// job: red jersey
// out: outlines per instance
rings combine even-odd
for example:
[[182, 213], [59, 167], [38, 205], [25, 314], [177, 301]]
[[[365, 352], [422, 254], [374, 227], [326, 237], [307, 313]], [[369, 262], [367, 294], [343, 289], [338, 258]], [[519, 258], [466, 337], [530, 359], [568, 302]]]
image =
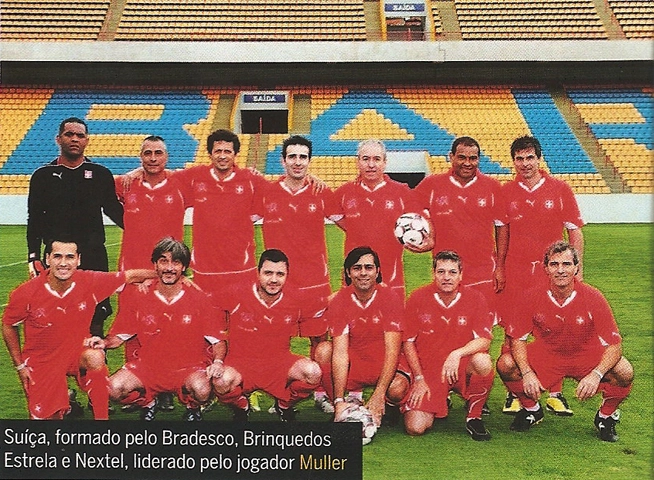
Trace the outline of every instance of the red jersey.
[[434, 370], [440, 373], [444, 361], [452, 351], [465, 345], [476, 338], [483, 338], [492, 339], [493, 314], [488, 307], [485, 297], [474, 288], [462, 287], [449, 305], [445, 305], [439, 296], [434, 285], [430, 284], [420, 288], [413, 292], [407, 301], [406, 312], [406, 322], [407, 326], [404, 336], [405, 340], [414, 341], [423, 368], [427, 370]]
[[134, 356], [149, 364], [155, 364], [159, 370], [172, 371], [208, 362], [208, 346], [226, 337], [226, 325], [224, 313], [213, 306], [206, 294], [192, 287], [183, 286], [179, 294], [169, 301], [153, 285], [145, 293], [131, 285], [121, 293], [120, 309], [109, 333], [125, 340], [135, 335], [141, 344]]
[[507, 264], [515, 262], [528, 265], [535, 261], [542, 266], [543, 257], [546, 249], [555, 242], [562, 239], [564, 228], [574, 229], [583, 227], [584, 223], [576, 200], [571, 188], [563, 181], [550, 176], [546, 172], [540, 171], [543, 177], [539, 183], [531, 190], [525, 185], [517, 180], [511, 181], [503, 186], [503, 193], [507, 206], [507, 214], [510, 227], [510, 244], [507, 256]]
[[465, 185], [461, 185], [452, 175], [452, 171], [442, 174], [429, 176], [422, 180], [415, 189], [424, 208], [428, 209], [435, 229], [435, 241], [434, 254], [443, 250], [452, 250], [458, 253], [463, 262], [465, 285], [491, 280], [495, 265], [496, 253], [494, 231], [494, 226], [506, 224], [505, 206], [502, 200], [500, 183], [494, 179], [478, 172], [474, 179]]
[[535, 344], [548, 351], [563, 356], [576, 356], [603, 350], [606, 345], [621, 343], [621, 338], [609, 304], [601, 293], [595, 288], [580, 282], [575, 282], [575, 289], [562, 306], [554, 298], [549, 290], [545, 288], [534, 289], [527, 294], [520, 297], [515, 313], [507, 323], [506, 334], [514, 338], [524, 338], [531, 332], [535, 338]]
[[290, 290], [285, 290], [272, 305], [267, 305], [258, 292], [255, 283], [248, 286], [237, 287], [230, 297], [234, 306], [229, 309], [229, 351], [228, 356], [254, 361], [272, 361], [276, 358], [282, 357], [290, 352], [290, 339], [298, 334], [299, 325], [303, 315], [299, 301]]
[[371, 190], [360, 181], [349, 182], [336, 189], [335, 196], [340, 212], [344, 217], [344, 226], [346, 230], [345, 241], [345, 254], [360, 246], [370, 246], [379, 255], [383, 282], [392, 287], [404, 287], [403, 262], [402, 264], [403, 247], [396, 237], [394, 231], [398, 217], [404, 213], [412, 212], [419, 213], [422, 209], [417, 201], [413, 191], [404, 183], [397, 182], [386, 176], [384, 181]]
[[284, 185], [283, 178], [276, 182], [268, 185], [257, 192], [255, 205], [258, 219], [263, 219], [262, 230], [266, 249], [275, 248], [284, 252], [289, 257], [289, 280], [294, 286], [299, 288], [323, 285], [329, 285], [329, 275], [324, 222], [325, 218], [337, 213], [333, 203], [333, 191], [326, 189], [319, 193], [313, 193], [311, 185], [306, 185], [294, 193]]
[[22, 351], [23, 361], [28, 361], [28, 365], [44, 365], [49, 368], [66, 370], [71, 363], [78, 360], [78, 356], [83, 348], [83, 340], [90, 336], [89, 329], [96, 305], [116, 291], [125, 281], [124, 272], [114, 272], [110, 273], [87, 270], [78, 270], [73, 274], [72, 283], [66, 292], [60, 294], [53, 290], [48, 283], [49, 270], [44, 272], [39, 276], [22, 284], [12, 292], [2, 320], [4, 324], [14, 326], [24, 323], [24, 343]]
[[126, 192], [119, 176], [116, 180], [116, 190], [118, 197], [124, 208], [124, 228], [120, 258], [118, 264], [120, 270], [143, 268], [152, 268], [151, 254], [158, 241], [165, 237], [170, 236], [179, 241], [184, 240], [184, 215], [186, 207], [182, 193], [178, 184], [173, 178], [169, 178], [154, 186], [140, 180], [134, 182]]
[[238, 272], [255, 268], [255, 256], [254, 227], [252, 222], [254, 194], [256, 189], [263, 187], [264, 179], [248, 170], [235, 167], [233, 172], [224, 180], [219, 180], [212, 166], [198, 166], [175, 172], [174, 176], [181, 184], [186, 202], [193, 207], [193, 245], [192, 266], [195, 271], [204, 274]]
[[343, 287], [331, 301], [326, 313], [332, 337], [343, 335], [349, 335], [349, 352], [356, 352], [356, 357], [379, 365], [383, 364], [385, 352], [384, 332], [402, 332], [404, 324], [404, 309], [403, 300], [389, 287], [377, 285], [371, 299], [364, 304], [357, 299], [352, 286]]

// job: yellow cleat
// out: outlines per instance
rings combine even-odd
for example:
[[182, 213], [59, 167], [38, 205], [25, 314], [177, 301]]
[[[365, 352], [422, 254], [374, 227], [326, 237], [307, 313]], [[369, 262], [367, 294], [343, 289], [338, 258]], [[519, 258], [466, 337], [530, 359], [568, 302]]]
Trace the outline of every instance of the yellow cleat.
[[522, 408], [520, 403], [517, 397], [513, 396], [511, 393], [507, 393], [506, 399], [502, 411], [504, 414], [513, 415], [517, 414]]
[[249, 399], [250, 408], [254, 411], [258, 412], [261, 411], [260, 405], [259, 402], [262, 395], [263, 394], [259, 391], [255, 391], [250, 394]]
[[574, 412], [570, 409], [566, 400], [561, 393], [549, 397], [546, 402], [546, 409], [556, 415], [561, 416], [572, 416]]

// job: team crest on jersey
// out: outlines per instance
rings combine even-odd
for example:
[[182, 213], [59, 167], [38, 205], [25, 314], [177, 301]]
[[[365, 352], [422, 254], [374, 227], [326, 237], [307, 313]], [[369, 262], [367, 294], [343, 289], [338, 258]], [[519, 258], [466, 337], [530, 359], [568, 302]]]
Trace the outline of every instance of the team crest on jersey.
[[84, 173], [84, 178], [87, 179], [92, 179], [93, 177], [93, 172], [90, 170], [85, 170]]
[[241, 185], [237, 185], [235, 189], [235, 192], [238, 194], [243, 194], [244, 192], [244, 187]]
[[356, 208], [358, 204], [356, 199], [352, 198], [353, 199], [348, 199], [345, 205], [346, 208], [349, 209]]
[[267, 204], [266, 205], [266, 210], [269, 212], [273, 212], [277, 211], [278, 207], [278, 204], [274, 202], [272, 202]]
[[449, 203], [449, 201], [448, 196], [440, 196], [436, 201], [436, 203], [440, 206], [448, 205]]
[[245, 323], [252, 323], [254, 319], [254, 315], [250, 313], [244, 312], [240, 315], [241, 320]]
[[46, 312], [45, 308], [39, 308], [35, 310], [33, 314], [33, 318], [39, 318], [44, 317], [46, 316]]
[[386, 200], [385, 205], [385, 209], [390, 210], [394, 209], [395, 203], [393, 200]]
[[86, 310], [87, 306], [87, 303], [85, 301], [78, 303], [78, 311], [82, 311]]
[[156, 323], [155, 316], [151, 314], [150, 315], [146, 315], [142, 320], [144, 324], [148, 325], [152, 325]]
[[291, 315], [288, 315], [284, 317], [284, 323], [287, 324], [287, 325], [292, 323], [293, 321], [293, 319]]
[[188, 314], [184, 315], [183, 314], [182, 321], [185, 324], [190, 324], [192, 319], [192, 316]]
[[173, 196], [171, 195], [166, 195], [165, 198], [165, 202], [169, 204], [172, 204], [173, 202]]
[[426, 324], [430, 324], [432, 323], [431, 321], [432, 317], [431, 314], [427, 313], [423, 313], [418, 316], [420, 323]]
[[467, 317], [465, 316], [459, 316], [457, 322], [459, 326], [463, 326], [467, 324]]
[[477, 202], [479, 207], [486, 207], [487, 203], [487, 199], [485, 198], [478, 198]]
[[207, 191], [207, 187], [206, 183], [202, 182], [199, 182], [196, 187], [197, 191], [200, 192], [205, 192]]
[[137, 195], [135, 194], [129, 194], [126, 199], [127, 203], [136, 203], [137, 201]]
[[317, 205], [312, 203], [313, 204], [309, 204], [308, 208], [309, 212], [313, 213], [317, 211]]
[[372, 322], [373, 324], [377, 324], [381, 321], [380, 319], [377, 315], [373, 315], [372, 318]]
[[517, 201], [512, 201], [510, 204], [509, 209], [510, 207], [510, 211], [514, 211], [518, 210], [519, 206], [519, 205]]
[[583, 325], [585, 323], [585, 319], [581, 316], [577, 316], [576, 321], [577, 324], [579, 325]]
[[546, 200], [545, 203], [545, 208], [550, 209], [552, 209], [554, 206], [554, 201], [552, 200]]

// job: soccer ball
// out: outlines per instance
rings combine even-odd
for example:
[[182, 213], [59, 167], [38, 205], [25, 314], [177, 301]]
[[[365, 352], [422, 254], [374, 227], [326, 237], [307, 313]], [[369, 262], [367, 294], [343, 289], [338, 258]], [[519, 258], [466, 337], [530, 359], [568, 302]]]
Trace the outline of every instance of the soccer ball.
[[367, 408], [362, 405], [355, 403], [348, 403], [348, 405], [336, 421], [341, 422], [358, 422], [362, 423], [362, 442], [364, 446], [370, 443], [378, 428], [374, 421], [372, 414]]
[[428, 236], [430, 232], [429, 224], [427, 220], [419, 214], [415, 213], [404, 213], [397, 219], [394, 232], [401, 244], [409, 244], [417, 246], [420, 246]]

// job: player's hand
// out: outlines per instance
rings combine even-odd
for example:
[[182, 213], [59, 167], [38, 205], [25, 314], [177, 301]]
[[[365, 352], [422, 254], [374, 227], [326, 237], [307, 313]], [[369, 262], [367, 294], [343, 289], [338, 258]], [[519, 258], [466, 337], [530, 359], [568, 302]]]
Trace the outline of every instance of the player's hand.
[[495, 270], [493, 279], [494, 283], [494, 289], [495, 293], [499, 293], [503, 291], [505, 287], [506, 283], [505, 270], [504, 266], [497, 266]]
[[381, 425], [381, 419], [385, 412], [385, 392], [379, 394], [375, 391], [371, 396], [367, 404], [365, 405], [371, 413], [373, 417], [374, 422], [377, 426]]
[[407, 404], [409, 408], [414, 409], [418, 408], [421, 404], [426, 394], [428, 400], [432, 399], [431, 398], [431, 392], [429, 387], [424, 378], [413, 383], [410, 391], [408, 399]]
[[141, 180], [144, 176], [144, 171], [142, 167], [139, 167], [121, 176], [121, 181], [123, 188], [124, 192], [129, 192], [131, 186], [134, 181]]
[[334, 406], [334, 421], [338, 422], [342, 420], [342, 416], [344, 412], [348, 406], [348, 402], [342, 401], [341, 402], [335, 403]]
[[29, 274], [30, 278], [34, 278], [38, 276], [41, 272], [45, 271], [45, 268], [43, 264], [40, 260], [36, 260], [28, 262], [28, 266]]
[[433, 249], [435, 244], [434, 240], [430, 235], [424, 238], [422, 243], [418, 245], [415, 245], [411, 243], [405, 243], [404, 248], [412, 252], [417, 253], [423, 253], [429, 251]]
[[29, 390], [29, 386], [35, 384], [31, 374], [32, 372], [32, 368], [28, 366], [25, 366], [17, 372], [23, 388], [26, 394], [27, 394]]
[[106, 347], [104, 339], [98, 336], [90, 336], [92, 337], [85, 338], [83, 341], [83, 346], [87, 348], [96, 349], [105, 349]]
[[312, 187], [312, 194], [318, 194], [327, 188], [327, 184], [321, 179], [311, 174], [307, 174], [306, 178], [308, 182]]
[[575, 397], [581, 401], [587, 400], [596, 394], [600, 383], [600, 379], [596, 373], [592, 372], [580, 380], [578, 385], [575, 391]]
[[149, 290], [151, 286], [155, 281], [154, 279], [147, 279], [142, 282], [138, 284], [137, 285], [138, 291], [141, 293], [147, 293]]
[[536, 401], [539, 399], [541, 392], [545, 390], [536, 375], [533, 371], [529, 371], [526, 375], [523, 375], [523, 389], [526, 395]]
[[450, 386], [458, 381], [458, 373], [461, 357], [455, 350], [448, 355], [443, 365], [441, 377], [441, 382], [447, 382]]
[[215, 361], [207, 367], [206, 372], [208, 378], [222, 378], [225, 371], [225, 367], [223, 363], [219, 361]]

